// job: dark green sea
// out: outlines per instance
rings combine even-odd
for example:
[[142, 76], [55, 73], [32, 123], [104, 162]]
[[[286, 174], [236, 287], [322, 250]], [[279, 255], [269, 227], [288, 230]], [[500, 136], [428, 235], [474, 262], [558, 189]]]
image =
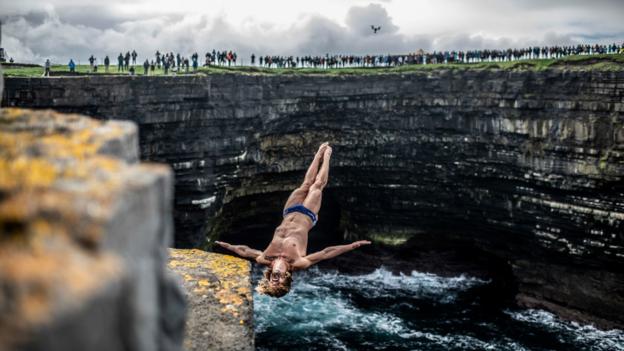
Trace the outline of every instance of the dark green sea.
[[[525, 310], [494, 303], [482, 293], [490, 282], [467, 276], [445, 277], [415, 271], [410, 274], [395, 275], [382, 267], [366, 275], [347, 275], [328, 270], [314, 269], [295, 273], [293, 288], [287, 296], [277, 299], [257, 294], [254, 296], [256, 344], [258, 350], [508, 350], [520, 351], [537, 350], [557, 350], [566, 351], [579, 350], [624, 351], [624, 330], [602, 331], [591, 326], [561, 320], [552, 314], [541, 310]], [[254, 270], [254, 283], [259, 279], [261, 271], [257, 266]]]

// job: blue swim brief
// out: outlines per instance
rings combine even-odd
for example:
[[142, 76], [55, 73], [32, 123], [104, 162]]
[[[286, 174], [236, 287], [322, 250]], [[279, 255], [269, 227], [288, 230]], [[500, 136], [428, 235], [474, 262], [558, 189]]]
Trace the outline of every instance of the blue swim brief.
[[317, 221], [317, 217], [315, 213], [301, 204], [297, 204], [287, 208], [283, 211], [283, 216], [285, 216], [289, 214], [294, 212], [298, 212], [303, 214], [307, 216], [312, 220], [313, 226], [316, 225]]

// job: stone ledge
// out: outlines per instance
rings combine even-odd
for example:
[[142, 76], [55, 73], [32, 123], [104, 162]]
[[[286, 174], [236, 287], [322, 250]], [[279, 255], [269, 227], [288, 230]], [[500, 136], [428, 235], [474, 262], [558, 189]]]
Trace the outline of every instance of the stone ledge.
[[184, 344], [186, 350], [254, 350], [253, 317], [253, 306], [250, 276], [250, 262], [237, 258], [198, 250], [170, 249], [169, 267], [181, 277], [189, 300], [189, 314], [186, 324], [186, 332]]

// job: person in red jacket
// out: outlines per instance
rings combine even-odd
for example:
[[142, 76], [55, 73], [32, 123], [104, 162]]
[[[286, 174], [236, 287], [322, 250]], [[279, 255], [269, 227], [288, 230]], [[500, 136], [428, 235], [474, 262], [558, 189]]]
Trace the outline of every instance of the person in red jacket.
[[254, 259], [257, 263], [267, 266], [263, 277], [256, 290], [261, 293], [280, 298], [289, 292], [292, 280], [292, 271], [305, 269], [323, 260], [329, 259], [362, 246], [370, 244], [370, 241], [364, 240], [345, 245], [331, 246], [312, 254], [307, 254], [308, 233], [318, 220], [318, 213], [321, 206], [322, 192], [328, 181], [329, 166], [332, 150], [328, 143], [324, 143], [319, 148], [305, 176], [303, 183], [291, 193], [284, 207], [282, 223], [276, 228], [272, 241], [264, 251], [252, 249], [244, 245], [232, 245], [228, 243], [217, 241], [215, 243], [245, 258]]

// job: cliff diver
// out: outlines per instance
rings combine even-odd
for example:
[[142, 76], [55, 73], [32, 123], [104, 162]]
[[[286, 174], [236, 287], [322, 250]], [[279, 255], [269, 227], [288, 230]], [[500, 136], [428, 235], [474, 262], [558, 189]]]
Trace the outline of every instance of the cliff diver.
[[244, 245], [232, 245], [224, 242], [216, 241], [215, 243], [245, 258], [254, 259], [257, 263], [267, 266], [263, 276], [256, 289], [260, 293], [280, 298], [289, 292], [292, 280], [292, 271], [305, 269], [323, 260], [329, 259], [364, 245], [370, 244], [370, 241], [363, 240], [344, 245], [330, 246], [318, 252], [307, 255], [308, 232], [317, 223], [319, 210], [321, 206], [322, 192], [328, 181], [329, 166], [332, 150], [328, 143], [324, 143], [319, 148], [307, 171], [303, 183], [291, 193], [284, 207], [282, 223], [276, 228], [272, 241], [264, 251], [252, 249]]

